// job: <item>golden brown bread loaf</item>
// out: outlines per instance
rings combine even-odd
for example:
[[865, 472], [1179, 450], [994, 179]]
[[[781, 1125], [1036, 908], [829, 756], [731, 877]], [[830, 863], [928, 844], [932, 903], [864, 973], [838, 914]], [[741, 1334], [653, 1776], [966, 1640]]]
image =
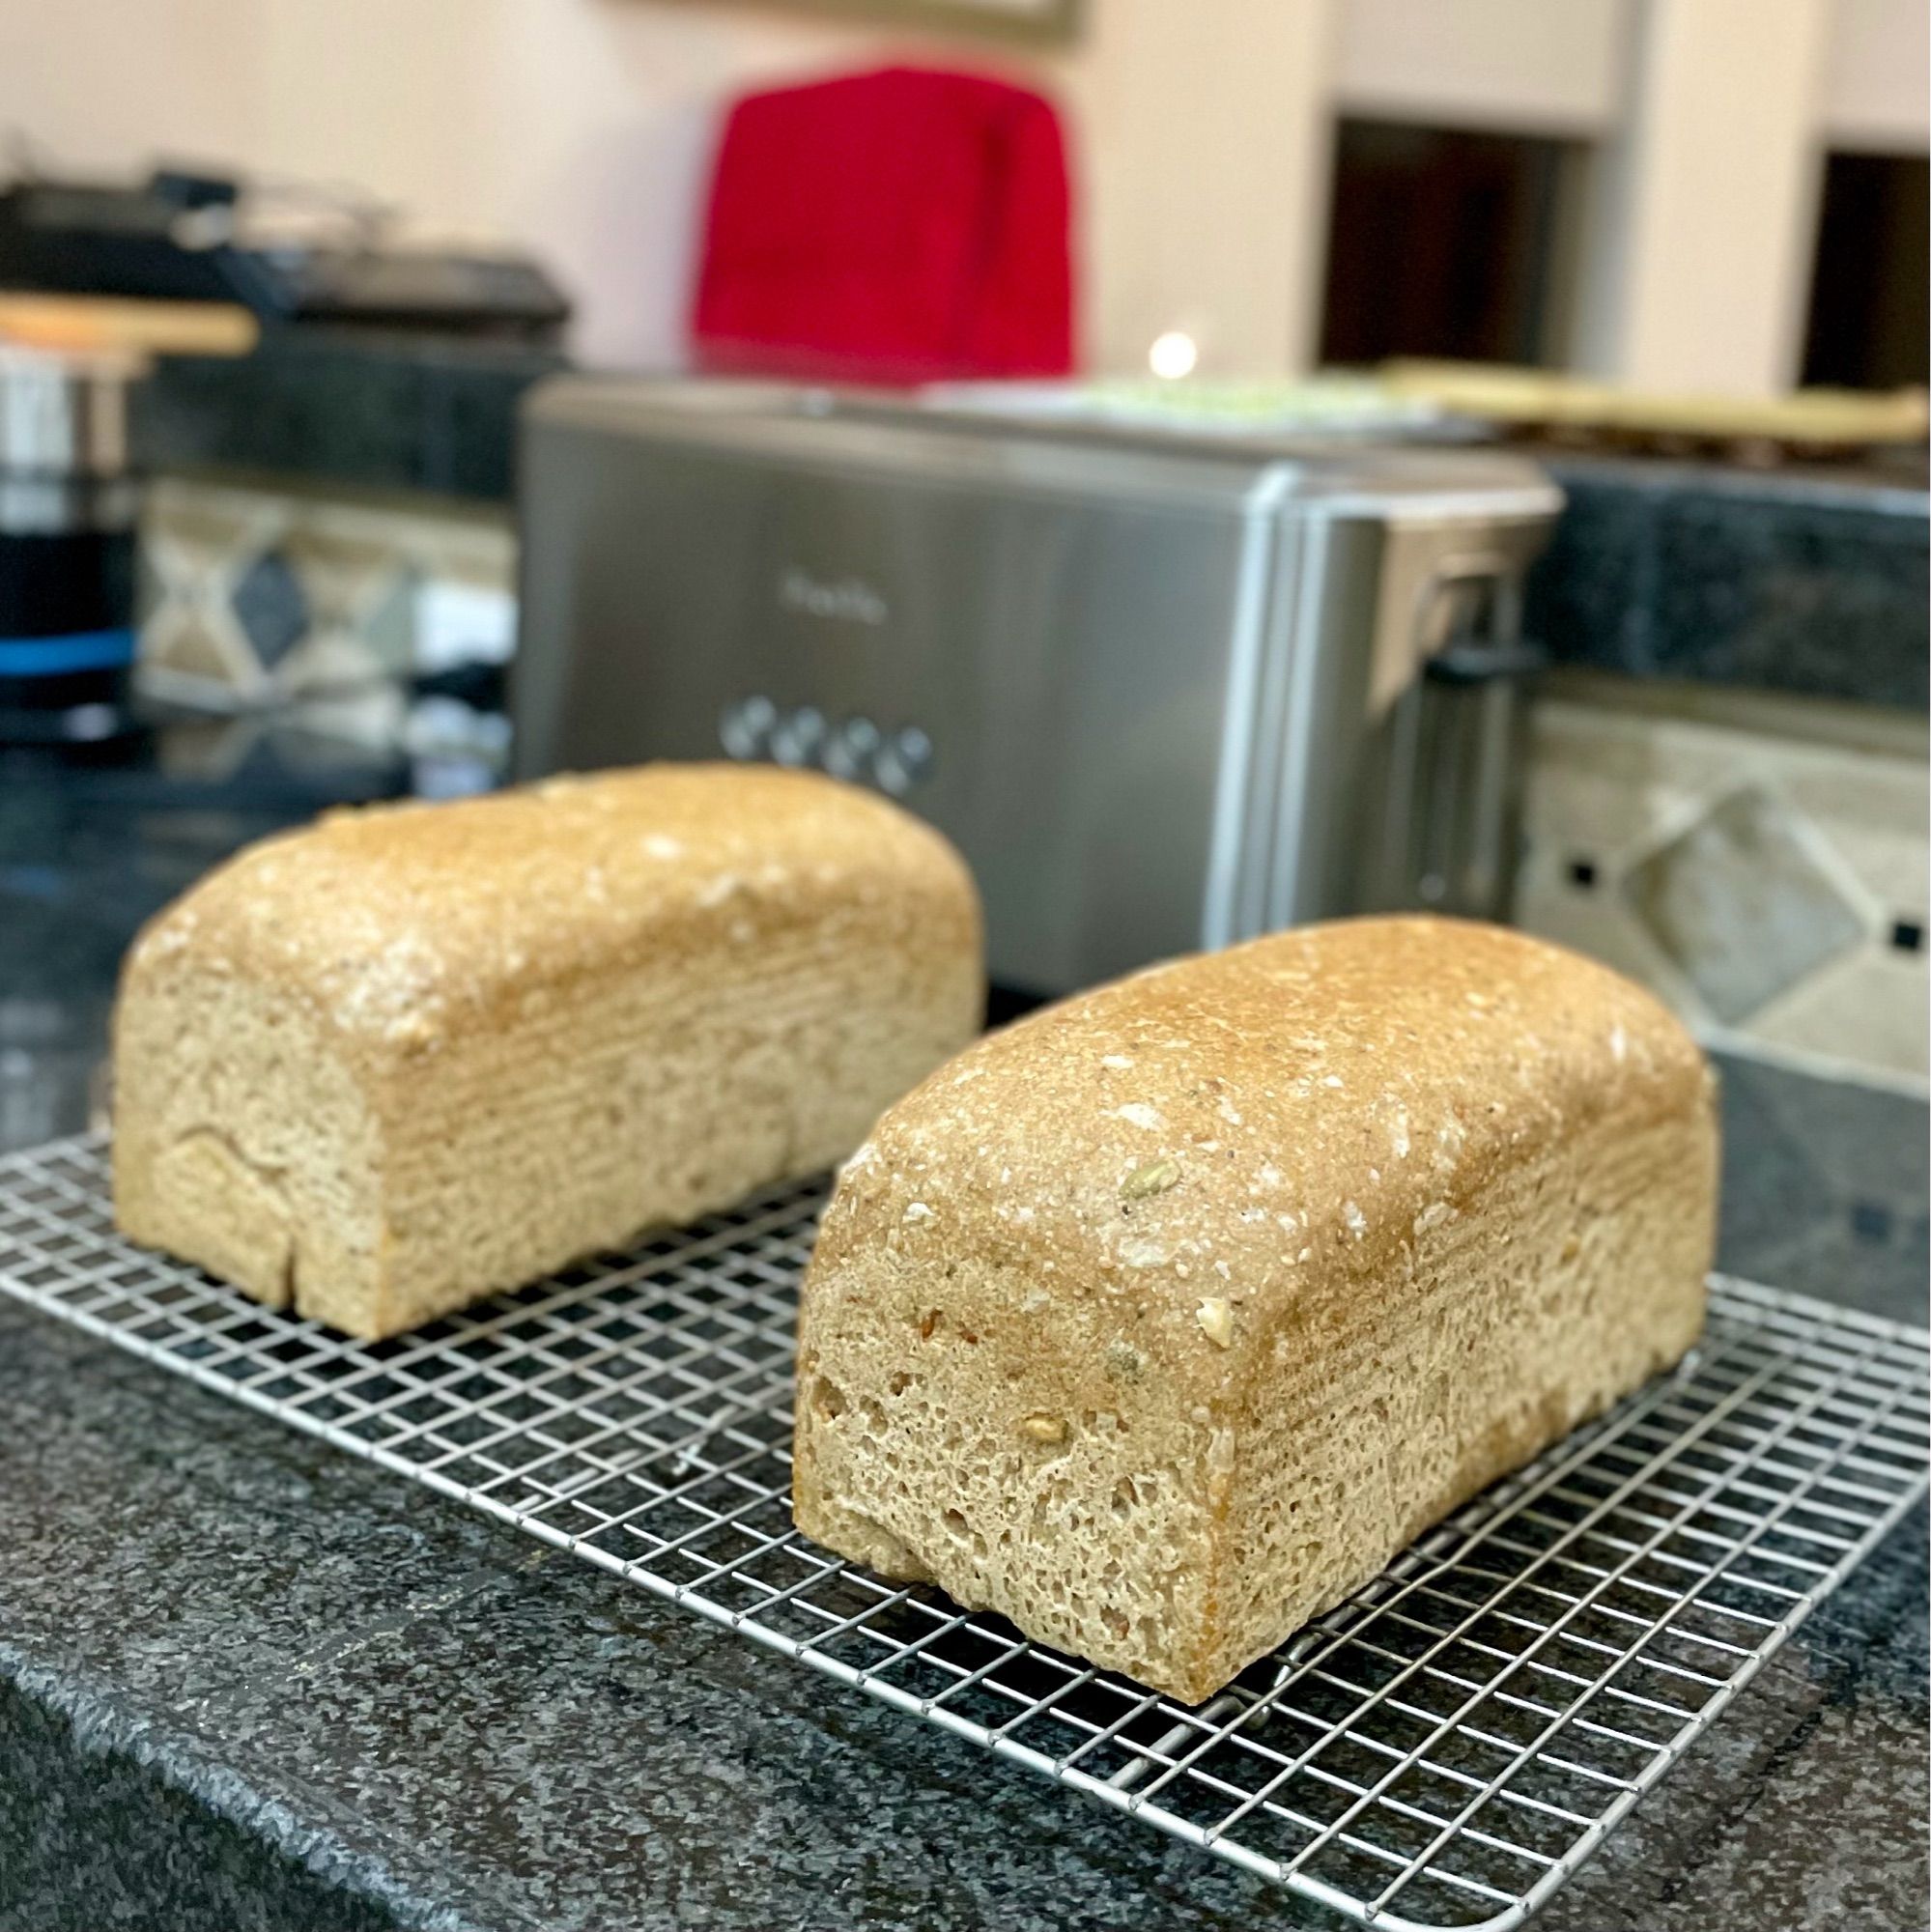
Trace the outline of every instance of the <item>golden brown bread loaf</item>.
[[963, 1605], [1001, 1611], [1033, 1636], [1195, 1702], [1367, 1580], [1424, 1527], [1685, 1352], [1702, 1327], [1718, 1163], [1712, 1083], [1696, 1046], [1652, 997], [1602, 967], [1514, 931], [1427, 919], [1377, 919], [1310, 927], [1147, 972], [1048, 1009], [975, 1044], [889, 1111], [841, 1174], [803, 1292], [794, 1507], [806, 1534], [894, 1577], [935, 1580]]
[[129, 1236], [201, 1264], [259, 1297], [368, 1338], [389, 1335], [662, 1223], [684, 1221], [781, 1178], [818, 1171], [850, 1151], [882, 1108], [974, 1035], [983, 1008], [978, 898], [962, 861], [940, 837], [884, 800], [824, 778], [768, 768], [658, 765], [466, 801], [349, 811], [242, 852], [149, 924], [128, 958], [116, 1013], [115, 1214]]

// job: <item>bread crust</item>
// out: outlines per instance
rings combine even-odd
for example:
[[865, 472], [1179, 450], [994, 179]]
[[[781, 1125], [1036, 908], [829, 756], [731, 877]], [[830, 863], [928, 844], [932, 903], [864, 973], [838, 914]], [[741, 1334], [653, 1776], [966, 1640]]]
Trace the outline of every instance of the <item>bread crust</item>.
[[1686, 1350], [1700, 1328], [1714, 1229], [1717, 1147], [1712, 1081], [1696, 1046], [1654, 998], [1598, 964], [1512, 930], [1432, 919], [1372, 919], [1304, 928], [1150, 971], [1045, 1010], [974, 1045], [892, 1108], [841, 1175], [803, 1293], [794, 1507], [807, 1534], [896, 1576], [934, 1577], [962, 1602], [1002, 1611], [1036, 1635], [1195, 1701], [1372, 1575], [1425, 1525]]
[[125, 964], [116, 1018], [116, 1217], [128, 1236], [212, 1266], [252, 1293], [370, 1336], [385, 1335], [664, 1221], [688, 1217], [845, 1154], [877, 1111], [977, 1031], [983, 996], [980, 911], [968, 870], [944, 838], [884, 799], [813, 774], [718, 763], [568, 777], [469, 802], [346, 810], [240, 853], [147, 925]]

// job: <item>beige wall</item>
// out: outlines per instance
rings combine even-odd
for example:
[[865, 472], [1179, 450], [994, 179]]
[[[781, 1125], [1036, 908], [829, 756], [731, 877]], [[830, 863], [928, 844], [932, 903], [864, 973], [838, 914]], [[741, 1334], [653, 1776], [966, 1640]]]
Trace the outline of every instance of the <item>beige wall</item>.
[[1198, 336], [1204, 370], [1264, 375], [1302, 366], [1314, 337], [1335, 107], [1602, 138], [1607, 214], [1594, 231], [1593, 364], [1664, 386], [1773, 387], [1788, 379], [1808, 252], [1816, 155], [1824, 137], [1923, 146], [1925, 0], [1088, 0], [1089, 29], [1076, 46], [1031, 57], [983, 38], [910, 39], [860, 21], [706, 0], [0, 0], [0, 125], [67, 165], [123, 169], [166, 153], [298, 177], [351, 179], [408, 209], [424, 228], [517, 238], [540, 249], [580, 298], [579, 347], [595, 360], [661, 366], [680, 353], [697, 204], [719, 105], [739, 88], [899, 53], [1019, 70], [1060, 97], [1069, 115], [1084, 195], [1088, 344], [1096, 366], [1138, 368], [1154, 334], [1179, 327]]
[[1161, 333], [1178, 327], [1195, 336], [1204, 375], [1287, 371], [1312, 356], [1330, 151], [1328, 98], [1334, 0], [1210, 0], [1201, 7], [1175, 0], [1093, 0], [1092, 38], [1060, 71], [1080, 129], [1093, 301], [1087, 334], [1100, 367], [1144, 369], [1148, 346]]
[[1590, 134], [1611, 128], [1621, 112], [1628, 54], [1635, 24], [1635, 0], [1348, 0], [1338, 39], [1335, 88], [1343, 107], [1361, 115], [1561, 134]]
[[1598, 248], [1584, 300], [1585, 361], [1641, 387], [1750, 395], [1785, 387], [1795, 376], [1814, 234], [1819, 151], [1813, 133], [1830, 41], [1831, 0], [1649, 0], [1638, 34], [1629, 101], [1620, 132], [1604, 152]]
[[1836, 0], [1830, 56], [1825, 77], [1822, 118], [1832, 145], [1884, 152], [1922, 152], [1931, 142], [1931, 7], [1923, 0]]
[[256, 89], [266, 22], [257, 0], [90, 0], [68, 6], [12, 2], [0, 7], [0, 128], [11, 145], [24, 140], [31, 152], [77, 165], [116, 168], [156, 148], [218, 157], [255, 154], [260, 140], [260, 99]]

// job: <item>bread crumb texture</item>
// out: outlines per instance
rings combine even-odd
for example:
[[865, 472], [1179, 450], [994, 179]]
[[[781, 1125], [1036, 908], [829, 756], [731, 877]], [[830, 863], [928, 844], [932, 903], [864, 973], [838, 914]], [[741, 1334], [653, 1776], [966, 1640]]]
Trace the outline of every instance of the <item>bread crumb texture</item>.
[[1695, 1044], [1656, 1000], [1607, 970], [1535, 938], [1476, 923], [1404, 917], [1310, 926], [1145, 973], [1044, 1010], [977, 1043], [891, 1108], [840, 1178], [803, 1293], [794, 1503], [806, 1534], [892, 1577], [935, 1580], [963, 1605], [1001, 1611], [1036, 1638], [1196, 1702], [1367, 1580], [1423, 1528], [1684, 1353], [1700, 1330], [1714, 1229], [1717, 1155], [1713, 1083]]
[[198, 1262], [262, 1298], [369, 1337], [389, 1334], [663, 1224], [690, 1219], [771, 1181], [819, 1169], [848, 1154], [880, 1110], [973, 1036], [983, 1012], [982, 952], [978, 900], [964, 865], [940, 836], [878, 796], [813, 775], [718, 763], [568, 777], [477, 800], [347, 810], [243, 851], [150, 923], [128, 955], [116, 1012], [115, 1212], [129, 1236]]

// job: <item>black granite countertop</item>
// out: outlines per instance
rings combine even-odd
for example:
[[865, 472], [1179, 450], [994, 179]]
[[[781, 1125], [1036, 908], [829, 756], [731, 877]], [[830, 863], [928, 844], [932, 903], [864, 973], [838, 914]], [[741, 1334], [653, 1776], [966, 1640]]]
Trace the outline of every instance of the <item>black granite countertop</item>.
[[254, 354], [239, 358], [163, 356], [134, 394], [129, 434], [135, 461], [147, 470], [205, 468], [293, 475], [314, 482], [379, 491], [413, 490], [489, 501], [507, 501], [512, 494], [515, 412], [528, 384], [567, 365], [559, 350], [439, 336], [287, 325], [267, 330]]
[[254, 838], [306, 820], [330, 804], [394, 795], [409, 783], [409, 767], [394, 755], [361, 752], [305, 729], [299, 711], [254, 720], [175, 719], [72, 758], [46, 748], [0, 746], [0, 1148], [28, 1145], [72, 1129], [86, 1119], [90, 1078], [100, 1058], [118, 961], [137, 925], [218, 860]]
[[[1931, 698], [1931, 523], [1920, 450], [1881, 465], [1757, 469], [1715, 462], [1604, 456], [1536, 449], [1570, 497], [1552, 544], [1530, 574], [1526, 627], [1558, 664], [1922, 709]], [[290, 326], [270, 331], [246, 358], [164, 357], [135, 400], [134, 449], [144, 468], [264, 473], [364, 490], [415, 490], [503, 502], [513, 495], [516, 408], [528, 384], [565, 365], [559, 352], [421, 336]]]
[[[1335, 1922], [1274, 1890], [781, 1661], [591, 1568], [20, 1308], [0, 1308], [0, 1928], [286, 1928], [971, 1927], [1221, 1927]], [[1760, 1932], [1923, 1925], [1926, 1900], [1927, 1537], [1921, 1516], [1904, 1524], [1811, 1619], [1538, 1922], [1567, 1932]], [[15, 1099], [0, 1118], [0, 1142], [80, 1125], [118, 950], [141, 914], [232, 843], [312, 809], [327, 767], [269, 753], [226, 786], [181, 781], [158, 755], [109, 771], [0, 770], [0, 1058]], [[1917, 1099], [1736, 1061], [1725, 1065], [1724, 1265], [1883, 1313], [1921, 1320], [1927, 1273], [1926, 1110]], [[382, 776], [355, 767], [337, 775], [346, 793], [383, 789]]]
[[1923, 712], [1931, 696], [1931, 594], [1926, 491], [1921, 474], [1906, 469], [1749, 469], [1708, 463], [1551, 454], [1543, 458], [1568, 497], [1551, 543], [1529, 576], [1524, 625], [1555, 662], [1621, 673], [1847, 699]]

